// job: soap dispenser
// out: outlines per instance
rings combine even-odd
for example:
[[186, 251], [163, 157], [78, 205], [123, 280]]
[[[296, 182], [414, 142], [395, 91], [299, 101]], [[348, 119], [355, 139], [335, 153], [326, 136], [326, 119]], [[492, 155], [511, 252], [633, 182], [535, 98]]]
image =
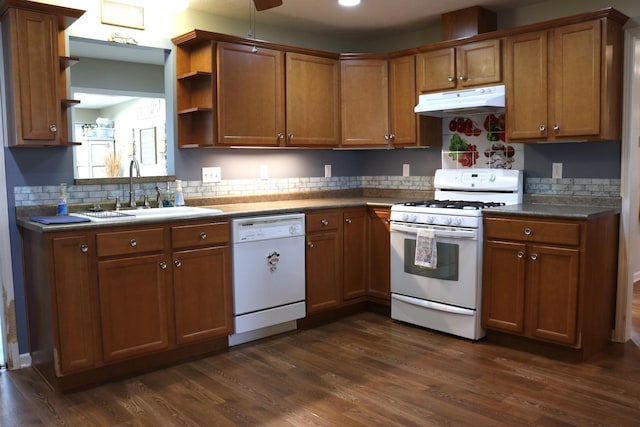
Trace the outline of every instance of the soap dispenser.
[[173, 207], [174, 205], [174, 194], [171, 190], [169, 181], [168, 183], [167, 181], [167, 188], [164, 194], [162, 203], [163, 207]]
[[175, 196], [174, 206], [184, 206], [185, 204], [184, 196], [182, 186], [181, 180], [176, 179], [176, 183]]

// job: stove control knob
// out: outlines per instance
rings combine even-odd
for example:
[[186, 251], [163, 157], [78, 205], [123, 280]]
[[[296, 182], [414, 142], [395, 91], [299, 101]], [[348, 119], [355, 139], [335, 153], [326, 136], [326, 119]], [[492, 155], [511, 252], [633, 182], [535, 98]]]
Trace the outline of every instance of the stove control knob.
[[451, 225], [453, 221], [454, 220], [450, 217], [447, 217], [445, 221], [446, 225]]
[[410, 218], [409, 218], [411, 222], [417, 222], [417, 215], [415, 214], [410, 215]]
[[436, 220], [436, 219], [433, 215], [426, 217], [426, 222], [430, 224], [434, 224]]
[[496, 179], [496, 175], [495, 173], [491, 173], [490, 178], [489, 176], [489, 181], [492, 182], [494, 182]]
[[402, 214], [402, 220], [403, 222], [407, 222], [409, 218], [409, 215], [407, 213], [403, 213], [405, 214]]
[[457, 226], [461, 226], [462, 224], [462, 218], [456, 218], [454, 222], [455, 225]]

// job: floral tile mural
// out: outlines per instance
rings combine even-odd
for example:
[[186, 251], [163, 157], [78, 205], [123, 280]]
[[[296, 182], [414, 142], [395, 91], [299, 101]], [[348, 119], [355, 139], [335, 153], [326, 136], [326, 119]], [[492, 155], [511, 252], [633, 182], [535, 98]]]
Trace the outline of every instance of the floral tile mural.
[[510, 144], [505, 142], [505, 113], [486, 113], [484, 114], [462, 115], [454, 117], [443, 118], [443, 133], [442, 168], [448, 169], [453, 168], [483, 168], [524, 169], [524, 149], [522, 144]]

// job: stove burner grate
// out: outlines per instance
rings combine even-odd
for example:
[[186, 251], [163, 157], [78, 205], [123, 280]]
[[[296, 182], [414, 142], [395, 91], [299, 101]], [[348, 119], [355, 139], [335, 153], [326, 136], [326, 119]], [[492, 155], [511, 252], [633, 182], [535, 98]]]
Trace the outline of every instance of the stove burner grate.
[[485, 208], [500, 206], [504, 206], [505, 202], [494, 202], [474, 201], [452, 200], [427, 200], [423, 201], [412, 201], [403, 203], [404, 206], [413, 207], [441, 208], [458, 209], [462, 209], [477, 210]]

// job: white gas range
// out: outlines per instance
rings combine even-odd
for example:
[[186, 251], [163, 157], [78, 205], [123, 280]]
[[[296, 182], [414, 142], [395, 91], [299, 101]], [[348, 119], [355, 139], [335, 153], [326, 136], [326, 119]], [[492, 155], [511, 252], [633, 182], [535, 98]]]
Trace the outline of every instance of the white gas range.
[[482, 240], [482, 210], [494, 206], [522, 203], [523, 185], [522, 171], [498, 169], [441, 169], [436, 171], [434, 180], [435, 196], [433, 200], [397, 204], [391, 207], [391, 318], [474, 340], [481, 339], [485, 335], [481, 325]]

